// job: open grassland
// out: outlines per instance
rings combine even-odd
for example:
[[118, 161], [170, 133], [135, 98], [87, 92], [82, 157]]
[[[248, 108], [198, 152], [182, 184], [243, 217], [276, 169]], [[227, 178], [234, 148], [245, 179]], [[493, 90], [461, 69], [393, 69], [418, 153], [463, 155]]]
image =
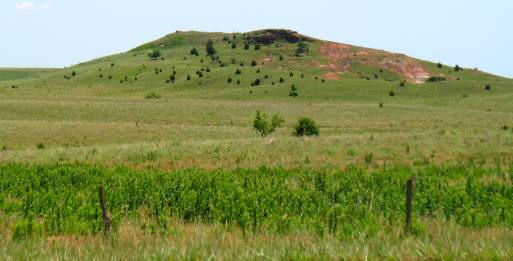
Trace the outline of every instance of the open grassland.
[[[208, 258], [278, 258], [282, 259], [325, 258], [379, 259], [388, 258], [412, 259], [416, 258], [467, 259], [506, 259], [512, 257], [513, 194], [511, 169], [490, 169], [472, 165], [445, 168], [429, 167], [419, 169], [397, 168], [375, 171], [352, 169], [342, 172], [327, 172], [310, 170], [256, 169], [251, 170], [213, 171], [186, 170], [167, 172], [156, 170], [137, 171], [124, 168], [107, 168], [96, 166], [62, 165], [25, 166], [12, 164], [0, 166], [1, 210], [3, 218], [0, 254], [20, 258], [64, 258], [69, 255], [91, 258], [137, 259], [141, 257]], [[405, 180], [413, 176], [415, 183], [412, 233], [404, 234], [404, 206]], [[106, 187], [106, 203], [113, 220], [113, 233], [107, 238], [102, 237], [103, 223], [97, 197], [97, 187], [100, 183]]]
[[24, 79], [28, 79], [40, 77], [52, 72], [60, 71], [62, 69], [44, 68], [0, 68], [0, 84], [2, 84], [2, 81], [7, 81]]

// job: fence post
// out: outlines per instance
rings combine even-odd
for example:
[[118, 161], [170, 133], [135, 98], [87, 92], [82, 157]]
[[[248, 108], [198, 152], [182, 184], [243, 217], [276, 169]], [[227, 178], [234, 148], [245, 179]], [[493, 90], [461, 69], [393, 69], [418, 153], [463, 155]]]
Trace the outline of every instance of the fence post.
[[106, 235], [110, 231], [112, 223], [112, 222], [109, 216], [108, 215], [105, 202], [104, 195], [104, 188], [103, 186], [99, 186], [99, 198], [100, 204], [102, 211], [102, 216], [104, 223], [104, 232]]
[[412, 204], [413, 184], [413, 180], [411, 177], [407, 180], [406, 199], [406, 216], [405, 229], [406, 233], [410, 233], [411, 229], [411, 218]]

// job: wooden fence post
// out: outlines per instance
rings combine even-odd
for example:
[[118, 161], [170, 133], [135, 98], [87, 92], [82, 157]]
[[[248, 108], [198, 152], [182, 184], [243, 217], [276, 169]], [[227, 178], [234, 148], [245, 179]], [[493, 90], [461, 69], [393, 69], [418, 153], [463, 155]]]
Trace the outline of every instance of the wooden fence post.
[[405, 229], [406, 233], [410, 233], [411, 229], [411, 216], [412, 206], [413, 186], [413, 179], [411, 178], [409, 178], [407, 182], [406, 197], [406, 216]]
[[106, 235], [110, 231], [112, 223], [112, 222], [109, 216], [108, 215], [105, 202], [104, 195], [104, 188], [103, 186], [99, 186], [99, 198], [100, 204], [102, 211], [102, 216], [104, 223], [104, 232]]

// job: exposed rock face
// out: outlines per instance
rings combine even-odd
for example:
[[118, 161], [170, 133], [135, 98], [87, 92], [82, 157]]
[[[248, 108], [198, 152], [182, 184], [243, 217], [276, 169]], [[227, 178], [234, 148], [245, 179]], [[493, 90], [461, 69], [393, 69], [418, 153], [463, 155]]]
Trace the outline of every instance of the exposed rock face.
[[267, 45], [282, 42], [293, 43], [297, 43], [301, 41], [313, 41], [313, 39], [302, 35], [294, 31], [282, 29], [266, 29], [268, 30], [263, 30], [251, 32], [246, 34], [244, 38], [247, 42], [256, 44]]
[[361, 64], [379, 67], [395, 73], [399, 75], [409, 82], [422, 83], [431, 76], [417, 60], [401, 54], [388, 53], [388, 52], [365, 48], [361, 48], [343, 44], [333, 43], [325, 43], [320, 46], [319, 51], [321, 55], [325, 57], [329, 64], [325, 65], [319, 63], [319, 67], [336, 72], [350, 72], [352, 63], [356, 62]]

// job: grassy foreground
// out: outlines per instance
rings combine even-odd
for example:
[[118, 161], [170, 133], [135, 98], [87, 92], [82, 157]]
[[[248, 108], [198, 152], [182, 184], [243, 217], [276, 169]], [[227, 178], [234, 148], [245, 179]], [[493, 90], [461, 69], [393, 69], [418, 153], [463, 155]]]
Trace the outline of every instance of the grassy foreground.
[[[511, 170], [482, 168], [478, 166], [407, 168], [397, 168], [369, 171], [357, 169], [329, 172], [310, 170], [254, 169], [219, 170], [215, 171], [187, 170], [166, 172], [159, 170], [135, 170], [82, 165], [53, 165], [31, 166], [9, 164], [0, 166], [1, 210], [4, 221], [0, 226], [3, 244], [0, 251], [5, 256], [52, 258], [64, 257], [73, 253], [86, 258], [138, 259], [143, 257], [192, 258], [296, 258], [319, 257], [329, 258], [342, 257], [362, 259], [366, 256], [376, 258], [437, 258], [446, 259], [475, 258], [512, 258], [513, 197]], [[411, 176], [415, 178], [414, 219], [411, 235], [403, 233], [405, 180]], [[105, 185], [107, 207], [113, 218], [113, 232], [107, 239], [102, 236], [102, 219], [97, 197], [97, 186], [101, 184]]]

